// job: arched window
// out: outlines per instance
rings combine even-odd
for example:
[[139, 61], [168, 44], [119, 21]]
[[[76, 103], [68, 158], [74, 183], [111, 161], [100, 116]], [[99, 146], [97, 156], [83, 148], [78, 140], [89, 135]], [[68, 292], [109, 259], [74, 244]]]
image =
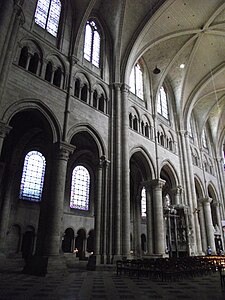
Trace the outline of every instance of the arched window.
[[84, 51], [84, 58], [90, 62], [97, 67], [101, 66], [100, 65], [100, 55], [101, 39], [98, 28], [93, 20], [89, 20], [86, 24], [85, 32]]
[[103, 112], [104, 112], [105, 104], [105, 100], [103, 95], [102, 93], [99, 99], [99, 110]]
[[93, 94], [93, 107], [96, 108], [98, 107], [98, 95], [96, 89]]
[[62, 86], [61, 85], [62, 75], [62, 71], [60, 67], [57, 67], [57, 69], [55, 71], [53, 79], [53, 84], [58, 87]]
[[138, 120], [136, 116], [134, 116], [133, 121], [133, 129], [136, 131], [138, 131]]
[[131, 72], [130, 79], [130, 88], [131, 92], [138, 96], [139, 98], [143, 99], [143, 73], [141, 68], [139, 64], [137, 63], [133, 68]]
[[56, 37], [57, 35], [59, 24], [61, 9], [61, 1], [59, 0], [38, 0], [38, 1], [35, 13], [35, 23], [37, 24], [46, 30], [51, 34]]
[[75, 84], [75, 88], [74, 93], [75, 97], [79, 98], [80, 90], [80, 80], [78, 79], [76, 79]]
[[23, 168], [21, 183], [20, 188], [20, 193], [19, 198], [21, 199], [35, 201], [39, 201], [41, 200], [44, 181], [46, 162], [45, 158], [40, 152], [36, 151], [29, 151], [25, 157]]
[[20, 66], [24, 68], [26, 68], [28, 57], [28, 49], [27, 47], [23, 47], [21, 50], [20, 56], [19, 59], [19, 64], [18, 62], [19, 66]]
[[142, 217], [146, 217], [146, 189], [147, 188], [143, 187], [141, 193], [141, 215]]
[[76, 209], [85, 210], [85, 211], [89, 209], [89, 198], [90, 180], [90, 176], [89, 171], [83, 166], [79, 165], [74, 168], [74, 169], [72, 173], [71, 194], [70, 199], [70, 207]]
[[166, 91], [162, 85], [161, 87], [158, 95], [157, 106], [157, 112], [164, 117], [164, 118], [169, 119], [168, 104], [167, 94]]
[[39, 60], [39, 55], [36, 53], [35, 52], [33, 56], [32, 54], [32, 56], [29, 63], [28, 70], [33, 73], [36, 74], [37, 72], [39, 62], [40, 58]]
[[49, 82], [51, 82], [52, 78], [53, 70], [52, 63], [50, 62], [49, 61], [46, 67], [45, 77], [45, 81], [46, 80]]
[[81, 100], [85, 102], [87, 102], [88, 91], [87, 84], [84, 84], [81, 90]]

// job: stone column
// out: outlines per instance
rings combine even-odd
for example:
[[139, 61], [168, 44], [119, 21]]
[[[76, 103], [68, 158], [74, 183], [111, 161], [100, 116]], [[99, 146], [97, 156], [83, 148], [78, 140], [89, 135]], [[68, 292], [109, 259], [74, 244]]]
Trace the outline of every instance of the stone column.
[[174, 204], [176, 205], [183, 204], [181, 203], [181, 199], [182, 187], [180, 186], [178, 186], [174, 188], [170, 191], [173, 193], [174, 199]]
[[97, 198], [95, 212], [95, 244], [94, 253], [96, 256], [97, 261], [95, 262], [99, 263], [101, 261], [99, 260], [101, 245], [101, 215], [102, 197], [102, 182], [103, 174], [102, 176], [103, 170], [103, 161], [100, 157], [100, 160], [98, 168], [97, 190]]
[[121, 255], [121, 118], [121, 95], [120, 91], [121, 85], [120, 83], [114, 83], [113, 88], [114, 86], [115, 96], [114, 95], [115, 102], [115, 112], [114, 110], [115, 115], [114, 136], [115, 136], [114, 140], [115, 146], [115, 156], [114, 154], [115, 160], [115, 166], [114, 164], [115, 172], [115, 186], [114, 203], [111, 204], [114, 208], [114, 253], [117, 257]]
[[144, 187], [145, 185], [146, 191], [146, 218], [147, 236], [147, 254], [149, 255], [153, 254], [153, 225], [152, 221], [153, 217], [152, 211], [151, 194], [151, 190], [150, 186], [148, 182], [145, 182]]
[[206, 253], [207, 247], [208, 246], [207, 243], [207, 238], [206, 234], [205, 223], [204, 214], [203, 205], [201, 201], [199, 201], [198, 211], [200, 224], [200, 228], [202, 244], [203, 252]]
[[103, 211], [104, 223], [103, 245], [103, 253], [105, 257], [104, 258], [104, 263], [107, 263], [107, 258], [109, 261], [109, 249], [110, 241], [109, 243], [110, 233], [110, 223], [109, 206], [108, 187], [108, 171], [110, 162], [103, 156], [102, 158], [104, 162], [104, 185], [104, 203], [103, 201], [104, 206], [102, 206]]
[[165, 253], [165, 242], [164, 223], [163, 212], [162, 193], [162, 189], [165, 184], [165, 181], [161, 179], [156, 179], [151, 181], [153, 200], [153, 209], [154, 229], [155, 250], [155, 254], [160, 255], [164, 255]]
[[139, 195], [137, 195], [134, 207], [134, 240], [135, 244], [134, 253], [136, 257], [140, 257], [141, 255], [141, 215], [140, 204], [141, 200], [140, 193], [137, 194]]
[[128, 105], [128, 101], [129, 87], [124, 84], [121, 89], [122, 98], [121, 99], [121, 118], [122, 116], [121, 125], [121, 143], [122, 165], [122, 221], [122, 253], [125, 257], [130, 255], [130, 177], [129, 154], [129, 143], [128, 136], [129, 126]]
[[47, 233], [45, 243], [45, 247], [44, 254], [49, 256], [54, 255], [59, 255], [61, 247], [61, 238], [63, 233], [62, 231], [63, 219], [64, 199], [65, 185], [67, 166], [68, 159], [70, 154], [74, 151], [75, 147], [71, 145], [64, 142], [56, 143], [56, 154], [54, 164], [54, 169], [52, 173], [52, 180], [51, 197], [49, 200], [47, 205], [48, 209], [48, 214], [46, 222], [46, 231]]
[[216, 253], [214, 237], [214, 231], [212, 219], [210, 203], [211, 203], [212, 199], [208, 197], [201, 199], [203, 206], [204, 209], [205, 223], [207, 238], [208, 246], [210, 246], [212, 250], [213, 255], [214, 254]]

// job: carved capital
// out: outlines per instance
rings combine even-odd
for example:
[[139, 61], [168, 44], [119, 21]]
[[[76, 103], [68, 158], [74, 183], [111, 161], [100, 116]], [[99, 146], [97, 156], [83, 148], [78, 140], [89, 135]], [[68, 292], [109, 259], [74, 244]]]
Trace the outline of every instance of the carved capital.
[[9, 135], [9, 133], [11, 130], [13, 128], [0, 121], [0, 138], [5, 138], [8, 133]]
[[69, 158], [69, 157], [74, 151], [76, 147], [72, 145], [62, 141], [60, 142], [55, 144], [56, 152], [56, 159], [62, 160], [66, 160], [66, 162]]
[[160, 177], [159, 179], [155, 179], [147, 181], [142, 182], [143, 186], [147, 187], [146, 188], [146, 189], [151, 190], [158, 189], [162, 189], [166, 182], [166, 181], [161, 179]]
[[208, 197], [204, 197], [206, 198], [202, 198], [198, 200], [204, 205], [210, 205], [211, 201], [212, 203], [212, 198]]
[[109, 166], [110, 162], [111, 161], [107, 160], [105, 155], [102, 155], [99, 160], [99, 167], [101, 168], [105, 167], [106, 168]]

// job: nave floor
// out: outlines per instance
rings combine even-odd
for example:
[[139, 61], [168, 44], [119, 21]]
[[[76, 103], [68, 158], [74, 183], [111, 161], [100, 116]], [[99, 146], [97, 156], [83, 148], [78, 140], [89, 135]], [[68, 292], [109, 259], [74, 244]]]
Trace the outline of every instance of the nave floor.
[[221, 288], [218, 271], [211, 276], [196, 277], [194, 280], [189, 279], [185, 281], [175, 282], [166, 282], [154, 281], [142, 278], [138, 279], [121, 276], [117, 276], [115, 270], [103, 271], [87, 271], [84, 265], [77, 264], [77, 268], [72, 268], [69, 273], [65, 275], [61, 274], [48, 274], [44, 277], [22, 274], [18, 267], [4, 268], [0, 268], [0, 299], [5, 300], [27, 300], [34, 299], [38, 300], [43, 299], [77, 300], [106, 299], [115, 300], [120, 299], [149, 300], [158, 299], [175, 300], [179, 299], [214, 300], [225, 300], [225, 288]]

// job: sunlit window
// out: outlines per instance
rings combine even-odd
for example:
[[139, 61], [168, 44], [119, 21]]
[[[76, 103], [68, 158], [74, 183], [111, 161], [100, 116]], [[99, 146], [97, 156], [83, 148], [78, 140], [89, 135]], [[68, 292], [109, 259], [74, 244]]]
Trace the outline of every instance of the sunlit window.
[[147, 188], [143, 187], [141, 193], [141, 215], [142, 217], [146, 217], [146, 189]]
[[90, 62], [97, 67], [101, 66], [100, 65], [100, 52], [101, 40], [98, 28], [93, 20], [89, 21], [87, 21], [85, 31], [84, 53], [84, 58]]
[[61, 9], [61, 4], [60, 0], [38, 0], [38, 1], [35, 13], [35, 23], [37, 24], [46, 30], [51, 34], [56, 37], [57, 35], [60, 17]]
[[139, 64], [136, 64], [132, 69], [130, 76], [130, 88], [131, 92], [139, 97], [139, 98], [143, 99], [143, 73], [141, 68]]
[[83, 166], [79, 166], [81, 165], [75, 167], [72, 173], [71, 193], [70, 200], [70, 207], [73, 208], [83, 210], [88, 210], [89, 208], [89, 197], [90, 179], [90, 175], [88, 170]]
[[157, 103], [157, 112], [164, 117], [164, 118], [169, 119], [168, 104], [167, 94], [163, 86], [161, 86], [158, 96]]
[[45, 170], [46, 162], [45, 158], [40, 152], [36, 151], [30, 151], [25, 157], [23, 168], [21, 183], [20, 188], [20, 199], [35, 201], [39, 201], [41, 200], [44, 181]]

